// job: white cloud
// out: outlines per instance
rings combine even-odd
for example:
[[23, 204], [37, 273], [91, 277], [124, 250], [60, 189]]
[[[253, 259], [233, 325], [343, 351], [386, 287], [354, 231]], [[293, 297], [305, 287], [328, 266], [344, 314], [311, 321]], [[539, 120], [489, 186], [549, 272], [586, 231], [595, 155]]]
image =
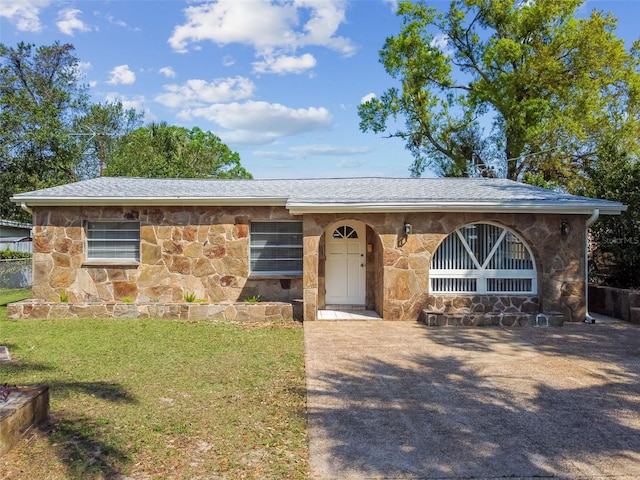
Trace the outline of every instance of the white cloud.
[[91, 30], [78, 16], [83, 13], [77, 9], [68, 9], [65, 9], [58, 12], [58, 20], [56, 24], [59, 30], [64, 34], [72, 36], [74, 35], [74, 31], [86, 32]]
[[120, 20], [116, 19], [113, 15], [109, 14], [106, 17], [107, 21], [117, 26], [123, 27], [123, 28], [127, 27], [127, 23], [122, 20]]
[[0, 17], [4, 17], [14, 24], [19, 31], [38, 32], [43, 28], [39, 18], [40, 10], [50, 5], [51, 0], [18, 0], [6, 1], [2, 0], [0, 3]]
[[454, 52], [449, 46], [449, 39], [448, 35], [444, 34], [439, 34], [434, 37], [430, 43], [430, 46], [437, 48], [442, 51], [443, 54], [449, 56]]
[[336, 165], [339, 168], [356, 168], [360, 167], [365, 164], [365, 161], [361, 159], [344, 159], [339, 161]]
[[293, 73], [297, 74], [302, 73], [316, 66], [316, 60], [313, 55], [306, 53], [299, 57], [293, 56], [267, 57], [262, 61], [252, 63], [254, 67], [254, 72], [259, 73], [273, 73], [280, 74]]
[[519, 9], [524, 7], [528, 7], [534, 4], [534, 1], [532, 0], [521, 0], [515, 2], [514, 7], [515, 9]]
[[81, 75], [86, 76], [86, 75], [92, 68], [92, 64], [89, 62], [84, 62], [80, 61], [77, 65], [77, 68]]
[[175, 78], [176, 74], [172, 67], [166, 66], [168, 67], [163, 67], [159, 69], [159, 73], [163, 75], [168, 78]]
[[[78, 74], [81, 79], [85, 80], [88, 76], [89, 73], [92, 68], [92, 64], [89, 62], [78, 62], [77, 69]], [[92, 88], [96, 86], [98, 82], [95, 80], [91, 80], [87, 83]]]
[[222, 62], [223, 66], [231, 66], [235, 64], [236, 62], [234, 58], [228, 55], [225, 55], [223, 58]]
[[110, 73], [110, 77], [107, 83], [116, 85], [121, 84], [129, 85], [134, 83], [136, 79], [135, 73], [129, 69], [129, 66], [125, 64], [125, 65], [116, 66]]
[[144, 120], [148, 122], [157, 120], [157, 118], [146, 106], [148, 103], [146, 97], [142, 96], [127, 97], [114, 92], [110, 92], [105, 95], [105, 100], [108, 102], [121, 102], [123, 107], [125, 110], [134, 109], [138, 112], [142, 113], [144, 117]]
[[334, 36], [341, 24], [345, 22], [346, 2], [343, 0], [296, 0], [295, 4], [301, 7], [311, 9], [310, 18], [304, 26], [305, 33], [301, 40], [301, 45], [318, 45], [327, 47], [340, 52], [345, 55], [349, 56], [355, 54], [355, 48], [349, 39], [344, 37]]
[[373, 149], [367, 146], [363, 147], [349, 147], [322, 144], [318, 145], [293, 146], [285, 150], [267, 151], [254, 151], [253, 154], [258, 157], [281, 160], [302, 159], [312, 156], [349, 156], [365, 154]]
[[183, 24], [175, 27], [173, 33], [168, 42], [174, 50], [182, 53], [186, 52], [189, 44], [208, 40], [222, 45], [232, 43], [241, 43], [251, 45], [258, 49], [283, 45], [295, 41], [295, 35], [289, 25], [296, 22], [296, 10], [291, 3], [276, 5], [272, 5], [270, 1], [260, 0], [249, 2], [240, 2], [236, 0], [221, 0], [217, 2], [207, 2], [187, 7], [184, 11], [187, 21]]
[[360, 103], [362, 104], [367, 102], [375, 98], [377, 98], [376, 97], [375, 93], [370, 93], [361, 98]]
[[217, 79], [211, 82], [199, 79], [191, 79], [181, 85], [176, 84], [164, 85], [166, 92], [158, 95], [153, 99], [157, 102], [169, 107], [175, 108], [182, 107], [201, 107], [209, 103], [229, 102], [231, 101], [245, 99], [252, 97], [256, 85], [248, 79], [240, 76], [232, 78], [225, 78]]
[[[257, 0], [249, 2], [233, 0], [220, 0], [216, 2], [208, 1], [189, 6], [184, 11], [186, 18], [185, 23], [176, 26], [168, 42], [175, 51], [185, 53], [198, 42], [209, 41], [222, 45], [238, 43], [253, 47], [258, 57], [264, 57], [265, 61], [257, 63], [270, 73], [269, 58], [279, 58], [300, 48], [310, 46], [322, 46], [339, 52], [347, 57], [355, 52], [355, 48], [350, 39], [336, 35], [337, 30], [345, 20], [346, 0]], [[301, 18], [307, 19], [303, 24]], [[282, 73], [276, 69], [274, 73]], [[307, 56], [304, 61], [309, 61]]]
[[383, 2], [389, 4], [391, 7], [392, 12], [396, 12], [398, 8], [398, 0], [383, 0]]
[[332, 123], [332, 117], [328, 109], [314, 107], [294, 109], [278, 104], [250, 101], [245, 103], [215, 104], [206, 107], [184, 110], [178, 115], [183, 119], [199, 118], [216, 123], [226, 130], [217, 132], [225, 143], [247, 145], [257, 145], [269, 143], [279, 138], [329, 128]]

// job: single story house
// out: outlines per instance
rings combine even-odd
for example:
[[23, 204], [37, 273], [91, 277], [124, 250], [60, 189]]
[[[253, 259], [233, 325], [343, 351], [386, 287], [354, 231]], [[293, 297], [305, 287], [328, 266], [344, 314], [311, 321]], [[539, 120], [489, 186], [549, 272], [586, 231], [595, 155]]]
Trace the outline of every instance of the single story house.
[[472, 178], [371, 178], [252, 180], [163, 179], [103, 177], [16, 195], [11, 200], [33, 213], [33, 296], [45, 300], [59, 298], [63, 290], [70, 302], [172, 302], [189, 293], [209, 302], [240, 301], [259, 295], [262, 300], [289, 302], [302, 298], [304, 321], [318, 319], [318, 311], [337, 306], [366, 308], [389, 320], [416, 320], [422, 311], [453, 312], [463, 309], [474, 312], [560, 312], [567, 321], [583, 321], [586, 315], [586, 243], [588, 227], [599, 215], [618, 214], [627, 208], [619, 203], [569, 195], [504, 179]]

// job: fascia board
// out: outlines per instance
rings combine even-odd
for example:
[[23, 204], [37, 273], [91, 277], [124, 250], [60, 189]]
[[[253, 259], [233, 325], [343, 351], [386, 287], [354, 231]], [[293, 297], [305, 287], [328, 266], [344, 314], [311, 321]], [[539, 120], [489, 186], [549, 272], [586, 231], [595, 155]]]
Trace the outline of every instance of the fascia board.
[[198, 197], [157, 197], [153, 198], [147, 197], [87, 197], [83, 198], [73, 197], [37, 197], [16, 196], [9, 198], [13, 203], [24, 204], [31, 207], [36, 206], [182, 206], [186, 205], [193, 206], [285, 206], [288, 198], [274, 197], [212, 197], [208, 198]]
[[592, 214], [595, 208], [603, 215], [616, 215], [627, 210], [627, 206], [613, 202], [587, 202], [576, 204], [569, 202], [546, 204], [531, 202], [408, 202], [382, 203], [288, 202], [286, 197], [125, 197], [58, 197], [22, 196], [18, 195], [10, 198], [12, 202], [29, 206], [189, 206], [285, 206], [293, 216], [308, 213], [340, 213], [439, 212], [532, 213], [563, 214]]
[[529, 213], [562, 214], [578, 214], [589, 215], [593, 213], [594, 209], [598, 209], [601, 214], [616, 215], [627, 210], [626, 205], [595, 202], [572, 204], [567, 202], [547, 205], [542, 205], [538, 203], [525, 202], [521, 203], [514, 202], [504, 203], [489, 202], [461, 203], [396, 203], [390, 204], [368, 203], [310, 203], [288, 202], [286, 206], [290, 213], [296, 215], [311, 213], [353, 213], [424, 212], [443, 212], [460, 213], [469, 212], [492, 213]]

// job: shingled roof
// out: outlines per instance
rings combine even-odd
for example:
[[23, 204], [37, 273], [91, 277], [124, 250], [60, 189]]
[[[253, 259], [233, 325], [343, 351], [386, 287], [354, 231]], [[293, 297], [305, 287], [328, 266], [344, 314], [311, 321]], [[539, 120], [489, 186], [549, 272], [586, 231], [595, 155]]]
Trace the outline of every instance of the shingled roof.
[[368, 211], [373, 212], [404, 211], [468, 211], [513, 212], [531, 211], [553, 213], [589, 214], [597, 209], [604, 214], [618, 214], [627, 208], [619, 203], [578, 196], [536, 187], [505, 179], [469, 178], [346, 178], [235, 180], [205, 179], [157, 179], [122, 177], [101, 177], [50, 188], [18, 194], [10, 198], [13, 202], [27, 206], [98, 205], [259, 205], [286, 206], [292, 213]]

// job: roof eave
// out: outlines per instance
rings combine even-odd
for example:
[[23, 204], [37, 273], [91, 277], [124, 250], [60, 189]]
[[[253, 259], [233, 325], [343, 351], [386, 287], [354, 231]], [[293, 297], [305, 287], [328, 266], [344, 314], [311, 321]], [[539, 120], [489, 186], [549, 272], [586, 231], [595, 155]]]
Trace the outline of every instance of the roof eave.
[[601, 215], [618, 215], [628, 208], [624, 205], [593, 203], [570, 204], [566, 202], [555, 204], [543, 204], [528, 202], [510, 202], [506, 203], [496, 202], [455, 203], [433, 203], [429, 202], [407, 203], [319, 203], [287, 202], [287, 208], [291, 214], [298, 215], [309, 213], [352, 213], [361, 212], [365, 213], [412, 212], [444, 212], [459, 213], [468, 212], [501, 213], [532, 213], [590, 215], [597, 209]]
[[285, 206], [288, 198], [274, 197], [211, 197], [207, 198], [199, 197], [103, 197], [26, 197], [14, 196], [9, 199], [16, 204], [23, 204], [30, 207], [47, 206], [182, 206], [186, 205], [193, 206]]
[[298, 215], [309, 213], [339, 213], [442, 212], [530, 213], [565, 214], [578, 214], [591, 215], [596, 208], [602, 215], [616, 215], [627, 210], [627, 206], [611, 202], [582, 202], [578, 204], [569, 202], [552, 203], [524, 202], [357, 202], [352, 203], [287, 201], [287, 197], [115, 197], [48, 197], [15, 195], [9, 199], [14, 203], [31, 207], [46, 206], [205, 206], [282, 206], [287, 208], [291, 214]]

